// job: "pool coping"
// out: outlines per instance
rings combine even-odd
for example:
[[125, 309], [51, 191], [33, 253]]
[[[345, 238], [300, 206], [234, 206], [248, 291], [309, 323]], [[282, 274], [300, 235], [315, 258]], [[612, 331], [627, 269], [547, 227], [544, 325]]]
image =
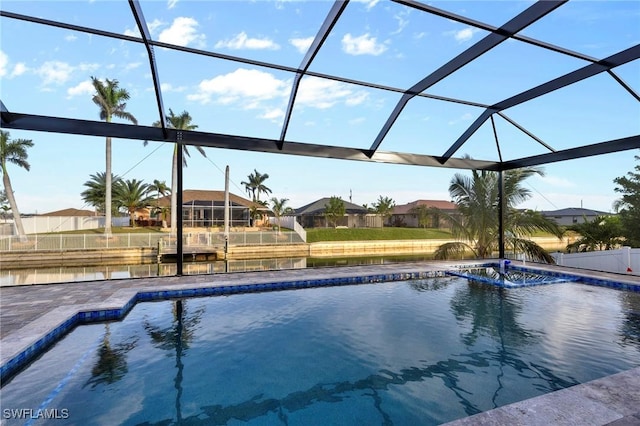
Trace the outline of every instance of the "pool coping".
[[[139, 286], [118, 289], [106, 299], [90, 303], [58, 306], [4, 337], [0, 342], [0, 382], [9, 379], [55, 342], [78, 325], [94, 322], [117, 320], [123, 318], [138, 302], [178, 298], [199, 297], [331, 286], [377, 283], [381, 282], [441, 277], [447, 275], [460, 275], [455, 272], [463, 268], [499, 266], [496, 260], [484, 262], [422, 262], [406, 264], [369, 265], [364, 267], [313, 268], [297, 270], [225, 274], [226, 280], [217, 275], [204, 282], [202, 276], [185, 276], [162, 285], [155, 285], [161, 278], [138, 280]], [[514, 263], [509, 268], [529, 272], [541, 272], [558, 277], [579, 278], [583, 284], [602, 286], [629, 291], [640, 291], [640, 277], [580, 270], [570, 270], [552, 265]], [[375, 269], [376, 273], [365, 273]]]

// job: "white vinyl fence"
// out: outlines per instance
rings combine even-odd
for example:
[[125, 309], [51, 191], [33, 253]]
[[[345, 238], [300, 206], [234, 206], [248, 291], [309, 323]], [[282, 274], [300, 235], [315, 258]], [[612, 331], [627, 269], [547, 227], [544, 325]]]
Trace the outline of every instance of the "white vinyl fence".
[[[36, 234], [56, 232], [95, 229], [104, 227], [105, 221], [105, 216], [32, 216], [28, 217], [23, 217], [22, 222], [26, 234]], [[112, 226], [116, 227], [129, 226], [129, 216], [123, 217], [114, 216], [112, 219]]]
[[[303, 242], [307, 242], [306, 230], [299, 224], [294, 216], [284, 216], [280, 218], [280, 226], [284, 228], [292, 229], [299, 235]], [[277, 226], [279, 221], [274, 217], [269, 217], [269, 223], [273, 226]]]
[[593, 270], [636, 275], [640, 275], [640, 248], [623, 247], [617, 250], [610, 250], [568, 254], [564, 253], [551, 253], [558, 265]]

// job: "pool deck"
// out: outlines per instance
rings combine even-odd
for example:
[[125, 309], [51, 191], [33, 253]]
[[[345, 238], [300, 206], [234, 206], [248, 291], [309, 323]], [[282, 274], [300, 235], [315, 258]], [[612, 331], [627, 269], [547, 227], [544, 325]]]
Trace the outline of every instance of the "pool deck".
[[[411, 277], [437, 275], [448, 269], [480, 262], [419, 262], [375, 265], [235, 273], [223, 274], [112, 280], [9, 287], [0, 287], [0, 364], [3, 368], [54, 330], [58, 329], [82, 312], [127, 312], [140, 294], [175, 294], [180, 290], [192, 294], [195, 289], [207, 289], [208, 293], [196, 293], [195, 295], [208, 294], [235, 293], [232, 289], [252, 287], [249, 291], [264, 291], [275, 283], [288, 283], [295, 288], [304, 288], [314, 281], [330, 285], [345, 283], [373, 282]], [[531, 399], [512, 404], [449, 423], [456, 426], [477, 425], [610, 425], [615, 426], [640, 425], [640, 367], [628, 371]], [[640, 277], [580, 270], [547, 265], [527, 264], [526, 266], [557, 273], [563, 273], [619, 282], [628, 287], [640, 289]], [[518, 262], [513, 263], [518, 266], [523, 266]]]

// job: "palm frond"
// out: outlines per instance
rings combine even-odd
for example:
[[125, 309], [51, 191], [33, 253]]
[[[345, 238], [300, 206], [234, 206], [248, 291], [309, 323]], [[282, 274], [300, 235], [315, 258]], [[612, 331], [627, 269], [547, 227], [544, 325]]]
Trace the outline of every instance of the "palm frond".
[[442, 245], [438, 247], [434, 253], [434, 259], [439, 260], [456, 259], [460, 259], [464, 258], [465, 253], [470, 252], [476, 257], [477, 257], [476, 251], [472, 247], [465, 243], [461, 242], [450, 242]]

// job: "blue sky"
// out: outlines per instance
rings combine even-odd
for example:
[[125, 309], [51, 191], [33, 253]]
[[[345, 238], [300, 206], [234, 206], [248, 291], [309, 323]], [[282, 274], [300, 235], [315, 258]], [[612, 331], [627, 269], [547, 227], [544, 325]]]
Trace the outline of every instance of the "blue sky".
[[[0, 68], [0, 98], [10, 111], [98, 120], [98, 110], [91, 100], [90, 76], [115, 79], [132, 94], [127, 108], [145, 126], [158, 119], [148, 61], [143, 45], [1, 17]], [[406, 89], [484, 37], [485, 32], [388, 1], [351, 1], [309, 70]], [[335, 195], [358, 204], [373, 204], [381, 194], [402, 204], [419, 199], [449, 199], [448, 184], [454, 174], [468, 171], [320, 159], [207, 148], [207, 159], [192, 148], [185, 175], [185, 189], [224, 189], [224, 166], [230, 165], [232, 192], [247, 196], [241, 183], [255, 169], [270, 176], [266, 183], [276, 197], [289, 199], [289, 207], [299, 207], [322, 197]], [[152, 37], [163, 42], [297, 67], [333, 3], [326, 1], [140, 1]], [[155, 48], [166, 109], [189, 112], [201, 131], [279, 138], [293, 77], [286, 72]], [[557, 150], [640, 134], [640, 104], [608, 75], [603, 74], [505, 111], [506, 114]], [[368, 149], [400, 98], [398, 94], [308, 76], [303, 78], [286, 140]], [[9, 171], [21, 213], [52, 211], [69, 207], [86, 208], [80, 196], [90, 175], [104, 170], [104, 138], [19, 131], [13, 130], [10, 137], [32, 139], [36, 145], [29, 151], [30, 173], [12, 166]], [[491, 104], [583, 66], [586, 62], [510, 40], [499, 45], [476, 63], [469, 64], [427, 91], [432, 94]], [[640, 1], [572, 1], [523, 31], [525, 35], [601, 59], [640, 42]], [[525, 183], [533, 192], [532, 199], [520, 206], [542, 210], [581, 206], [610, 212], [616, 196], [613, 179], [634, 169], [639, 151], [628, 152], [546, 165], [544, 177], [533, 177]], [[380, 146], [380, 150], [442, 155], [484, 109], [414, 97]], [[1, 1], [1, 9], [136, 36], [136, 26], [126, 1]], [[141, 141], [113, 140], [113, 172], [128, 179], [166, 180], [169, 185], [172, 144], [152, 143], [145, 147]], [[498, 27], [533, 3], [529, 1], [435, 1], [430, 4]], [[504, 160], [543, 153], [546, 149], [501, 119], [495, 120]], [[489, 121], [455, 155], [497, 161], [498, 157]], [[635, 90], [640, 92], [640, 60], [613, 70]]]

